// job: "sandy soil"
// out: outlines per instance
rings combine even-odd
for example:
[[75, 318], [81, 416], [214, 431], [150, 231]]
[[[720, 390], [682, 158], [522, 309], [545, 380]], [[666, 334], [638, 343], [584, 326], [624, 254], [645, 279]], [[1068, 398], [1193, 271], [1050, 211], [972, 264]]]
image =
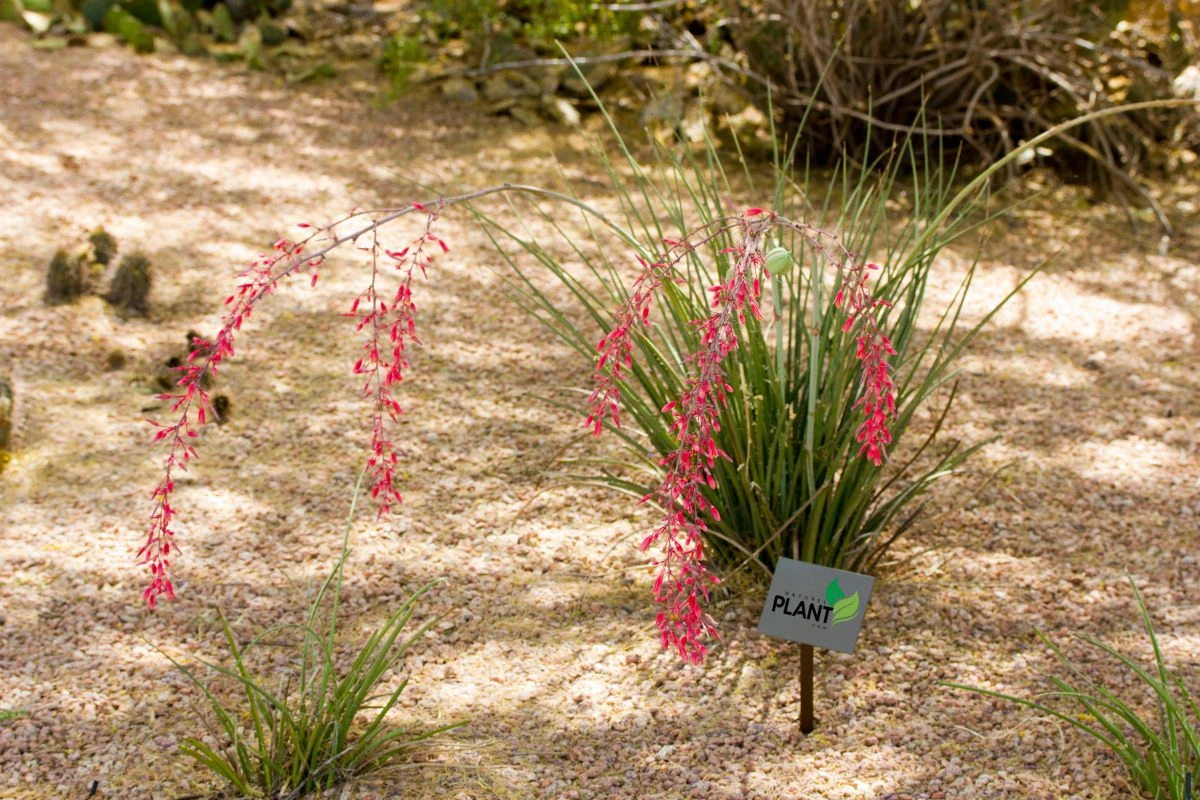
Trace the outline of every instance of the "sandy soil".
[[[347, 635], [358, 638], [406, 593], [437, 576], [449, 579], [421, 613], [447, 615], [407, 664], [412, 681], [394, 715], [398, 724], [470, 720], [413, 769], [346, 790], [346, 798], [1114, 798], [1131, 796], [1114, 757], [1049, 718], [936, 685], [948, 679], [1028, 695], [1045, 690], [1050, 660], [1033, 631], [1092, 633], [1145, 658], [1126, 572], [1145, 590], [1170, 660], [1200, 690], [1200, 354], [1195, 222], [1168, 255], [1133, 235], [1118, 212], [1069, 210], [1053, 218], [1033, 207], [999, 225], [970, 310], [976, 316], [1014, 283], [1040, 252], [1068, 248], [994, 324], [963, 363], [962, 398], [951, 435], [1001, 438], [934, 495], [930, 517], [877, 587], [857, 655], [819, 655], [816, 734], [799, 735], [799, 648], [754, 632], [762, 592], [742, 592], [717, 609], [725, 638], [704, 669], [684, 667], [656, 647], [647, 573], [635, 548], [649, 519], [618, 496], [559, 487], [537, 495], [558, 452], [589, 452], [572, 415], [529, 396], [586, 382], [587, 369], [504, 300], [495, 255], [468, 219], [450, 214], [442, 231], [455, 250], [421, 289], [425, 341], [405, 390], [406, 505], [390, 519], [357, 523], [347, 591]], [[16, 457], [0, 480], [0, 708], [27, 709], [29, 717], [0, 724], [0, 798], [82, 797], [96, 780], [99, 798], [178, 798], [214, 788], [175, 748], [198, 729], [199, 700], [156, 648], [178, 656], [220, 657], [212, 607], [224, 607], [240, 635], [293, 616], [304, 605], [303, 585], [328, 571], [366, 443], [366, 411], [349, 371], [359, 340], [340, 313], [364, 280], [352, 258], [333, 261], [320, 288], [287, 287], [257, 315], [220, 384], [234, 402], [230, 423], [204, 432], [201, 463], [182, 488], [177, 600], [150, 614], [138, 601], [143, 577], [134, 564], [160, 463], [148, 444], [154, 368], [180, 344], [184, 330], [212, 331], [234, 274], [291, 223], [325, 220], [351, 207], [412, 199], [411, 179], [451, 188], [550, 176], [556, 147], [585, 194], [602, 189], [581, 157], [582, 135], [540, 131], [435, 103], [372, 104], [353, 82], [289, 88], [268, 77], [175, 57], [140, 58], [120, 49], [36, 52], [13, 26], [0, 26], [0, 371], [14, 376], [19, 408]], [[120, 321], [97, 298], [53, 309], [41, 303], [44, 264], [57, 246], [74, 246], [101, 223], [128, 249], [144, 249], [158, 268], [151, 319]], [[964, 260], [950, 253], [940, 264], [932, 300], [944, 300]], [[108, 368], [113, 350], [127, 354], [123, 368]]]

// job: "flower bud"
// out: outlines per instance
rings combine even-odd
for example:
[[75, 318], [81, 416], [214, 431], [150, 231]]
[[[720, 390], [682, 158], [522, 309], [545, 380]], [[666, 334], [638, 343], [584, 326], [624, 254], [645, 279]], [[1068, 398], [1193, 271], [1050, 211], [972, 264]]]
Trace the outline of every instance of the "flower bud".
[[790, 267], [793, 261], [793, 257], [790, 251], [783, 247], [775, 247], [768, 251], [764, 254], [766, 270], [773, 275], [778, 275], [787, 271]]

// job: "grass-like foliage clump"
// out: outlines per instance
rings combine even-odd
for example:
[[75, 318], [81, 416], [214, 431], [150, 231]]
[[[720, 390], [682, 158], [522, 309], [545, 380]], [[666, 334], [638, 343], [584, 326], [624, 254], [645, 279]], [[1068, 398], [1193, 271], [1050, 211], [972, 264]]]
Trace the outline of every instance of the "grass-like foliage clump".
[[[456, 723], [420, 731], [396, 727], [387, 718], [408, 683], [407, 677], [390, 690], [382, 685], [402, 663], [406, 653], [438, 619], [434, 618], [409, 634], [404, 633], [418, 603], [438, 582], [430, 583], [416, 591], [373, 632], [348, 665], [339, 660], [338, 615], [342, 583], [349, 550], [344, 543], [340, 559], [315, 594], [302, 623], [272, 627], [242, 646], [222, 613], [220, 620], [229, 657], [228, 665], [200, 661], [214, 677], [208, 680], [172, 657], [172, 662], [203, 692], [216, 719], [216, 735], [207, 741], [192, 737], [181, 744], [181, 750], [217, 776], [237, 797], [298, 798], [393, 766], [410, 753], [414, 745], [465, 723]], [[298, 662], [286, 677], [271, 679], [255, 671], [250, 664], [253, 649], [292, 636]], [[223, 679], [231, 679], [239, 699], [226, 700], [217, 684]]]
[[947, 685], [1020, 704], [1063, 721], [1105, 745], [1124, 762], [1133, 780], [1155, 800], [1192, 800], [1192, 784], [1200, 767], [1200, 704], [1178, 675], [1167, 666], [1149, 612], [1137, 585], [1130, 579], [1142, 622], [1153, 649], [1154, 665], [1149, 669], [1107, 643], [1086, 634], [1075, 634], [1076, 638], [1115, 660], [1136, 678], [1135, 684], [1143, 690], [1141, 699], [1117, 694], [1081, 669], [1040, 630], [1038, 635], [1066, 669], [1065, 677], [1049, 676], [1054, 689], [1033, 700], [956, 683]]

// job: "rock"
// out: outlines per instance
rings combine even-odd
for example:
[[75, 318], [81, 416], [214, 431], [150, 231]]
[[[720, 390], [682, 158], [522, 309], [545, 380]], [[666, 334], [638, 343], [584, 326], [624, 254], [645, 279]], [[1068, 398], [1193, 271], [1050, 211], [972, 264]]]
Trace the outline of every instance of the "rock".
[[548, 117], [561, 125], [572, 127], [578, 127], [581, 122], [581, 114], [569, 100], [549, 94], [541, 97], [542, 109]]
[[751, 105], [750, 99], [743, 93], [723, 82], [718, 82], [706, 91], [705, 98], [709, 106], [715, 114], [722, 116], [738, 114]]
[[584, 74], [582, 79], [573, 67], [568, 67], [563, 76], [561, 83], [561, 88], [564, 93], [580, 98], [587, 98], [592, 95], [587, 86], [598, 92], [617, 75], [619, 62], [612, 61], [589, 64], [580, 64], [580, 71]]
[[527, 126], [534, 126], [541, 122], [537, 101], [530, 99], [522, 99], [508, 109], [508, 113], [515, 119]]
[[748, 141], [765, 132], [769, 132], [769, 122], [765, 114], [753, 105], [747, 105], [738, 113], [726, 116], [723, 121], [734, 136], [740, 141]]
[[491, 114], [500, 114], [509, 111], [518, 102], [518, 98], [509, 98], [489, 103], [486, 107], [487, 112]]
[[289, 35], [305, 41], [311, 40], [315, 36], [316, 24], [312, 15], [302, 4], [295, 12], [291, 14], [283, 21], [285, 28]]
[[517, 43], [511, 36], [502, 35], [495, 38], [492, 42], [491, 54], [487, 63], [495, 65], [536, 59], [538, 55], [535, 51]]
[[1101, 372], [1104, 370], [1104, 364], [1108, 357], [1104, 351], [1096, 351], [1087, 357], [1083, 363], [1084, 368], [1092, 371]]
[[456, 76], [449, 78], [442, 83], [440, 90], [442, 95], [448, 99], [457, 102], [467, 104], [474, 104], [478, 102], [480, 95], [474, 84], [463, 77]]
[[35, 40], [30, 44], [34, 49], [44, 51], [52, 51], [64, 49], [71, 45], [69, 39], [65, 37], [53, 36], [44, 36]]
[[701, 143], [707, 138], [708, 122], [708, 114], [700, 103], [689, 103], [678, 127], [684, 141], [695, 143]]
[[[561, 87], [563, 92], [581, 98], [591, 97], [588, 86], [598, 91], [620, 73], [620, 61], [605, 61], [579, 65], [579, 71], [569, 66], [563, 71]], [[632, 36], [620, 35], [606, 41], [594, 55], [614, 55], [631, 50], [633, 46]], [[579, 78], [582, 71], [583, 79]]]
[[[439, 61], [431, 63], [423, 63], [415, 65], [408, 74], [406, 79], [407, 83], [414, 85], [422, 85], [448, 79], [453, 77], [453, 72], [445, 62]], [[399, 65], [403, 68], [410, 66], [406, 63]]]
[[511, 71], [505, 71], [488, 77], [482, 84], [482, 91], [485, 101], [494, 102], [533, 96], [538, 98], [542, 93], [541, 86], [530, 77], [522, 73]]
[[336, 56], [342, 61], [373, 58], [378, 49], [378, 33], [359, 32], [339, 36], [334, 39], [328, 40], [327, 51]]
[[1200, 99], [1200, 64], [1192, 64], [1183, 70], [1173, 82], [1174, 93], [1181, 98], [1191, 98]]
[[684, 101], [681, 93], [673, 90], [668, 90], [647, 102], [639, 115], [639, 123], [642, 127], [654, 129], [665, 128], [673, 129], [682, 121], [684, 110]]
[[52, 15], [26, 10], [21, 12], [21, 16], [29, 29], [36, 35], [41, 36], [49, 31], [53, 21]]
[[546, 68], [532, 70], [529, 74], [540, 86], [543, 94], [554, 94], [558, 89], [562, 81], [564, 74], [564, 68], [558, 68], [548, 67]]
[[720, 82], [720, 78], [716, 73], [712, 65], [704, 61], [696, 61], [688, 66], [685, 71], [683, 80], [686, 87], [696, 93], [701, 93], [706, 91], [716, 84]]
[[110, 33], [100, 32], [91, 34], [88, 38], [88, 46], [92, 48], [101, 49], [110, 49], [119, 46], [119, 42], [117, 38]]

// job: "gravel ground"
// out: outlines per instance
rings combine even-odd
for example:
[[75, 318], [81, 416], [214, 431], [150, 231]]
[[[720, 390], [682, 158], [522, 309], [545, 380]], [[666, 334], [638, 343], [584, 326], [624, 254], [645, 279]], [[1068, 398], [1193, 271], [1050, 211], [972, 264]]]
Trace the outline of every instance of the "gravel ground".
[[[406, 665], [412, 681], [394, 715], [396, 724], [470, 721], [406, 769], [337, 794], [349, 798], [1129, 798], [1116, 759], [1062, 725], [1026, 710], [938, 686], [952, 680], [1029, 696], [1044, 689], [1051, 662], [1033, 631], [1091, 633], [1145, 658], [1126, 572], [1145, 590], [1170, 660], [1200, 689], [1200, 354], [1195, 222], [1168, 256], [1133, 236], [1118, 211], [1077, 209], [1055, 218], [1036, 205], [1008, 217], [993, 235], [969, 311], [977, 317], [1044, 252], [1065, 251], [996, 321], [965, 360], [952, 436], [1001, 438], [935, 493], [926, 522], [878, 583], [856, 655], [818, 654], [817, 732], [799, 734], [799, 648], [755, 633], [762, 589], [734, 593], [716, 610], [725, 636], [703, 669], [682, 666], [656, 647], [649, 575], [634, 548], [650, 519], [612, 494], [551, 487], [544, 475], [560, 452], [588, 453], [574, 417], [528, 394], [586, 382], [586, 368], [507, 303], [487, 240], [461, 216], [448, 215], [442, 232], [454, 249], [421, 290], [425, 342], [405, 389], [406, 503], [393, 518], [356, 524], [347, 593], [347, 634], [353, 639], [427, 579], [448, 578], [420, 614], [446, 614]], [[28, 709], [28, 718], [0, 724], [0, 798], [82, 797], [96, 780], [99, 798], [177, 798], [213, 788], [175, 749], [197, 726], [198, 699], [162, 655], [220, 657], [212, 607], [224, 607], [240, 635], [296, 615], [307, 583], [329, 569], [365, 445], [365, 407], [355, 396], [353, 327], [338, 317], [363, 280], [353, 260], [332, 261], [320, 290], [288, 286], [256, 317], [220, 384], [234, 402], [231, 422], [203, 433], [200, 464], [182, 486], [177, 600], [150, 614], [138, 603], [142, 574], [133, 566], [159, 465], [145, 426], [153, 373], [189, 328], [211, 331], [234, 273], [289, 223], [323, 220], [353, 206], [412, 199], [406, 178], [455, 188], [553, 175], [552, 146], [585, 192], [597, 191], [581, 135], [536, 130], [423, 100], [379, 108], [353, 80], [300, 89], [208, 63], [104, 48], [38, 53], [13, 26], [0, 26], [0, 271], [0, 371], [14, 375], [19, 407], [16, 458], [0, 480], [0, 708]], [[50, 309], [40, 303], [44, 264], [57, 246], [73, 245], [100, 223], [158, 266], [151, 319], [120, 321], [97, 299]], [[930, 307], [947, 298], [965, 261], [948, 253], [936, 273]], [[1181, 182], [1174, 210], [1195, 219], [1196, 199]], [[1109, 675], [1111, 664], [1090, 658], [1086, 670]], [[113, 350], [127, 354], [125, 366], [109, 369]]]

